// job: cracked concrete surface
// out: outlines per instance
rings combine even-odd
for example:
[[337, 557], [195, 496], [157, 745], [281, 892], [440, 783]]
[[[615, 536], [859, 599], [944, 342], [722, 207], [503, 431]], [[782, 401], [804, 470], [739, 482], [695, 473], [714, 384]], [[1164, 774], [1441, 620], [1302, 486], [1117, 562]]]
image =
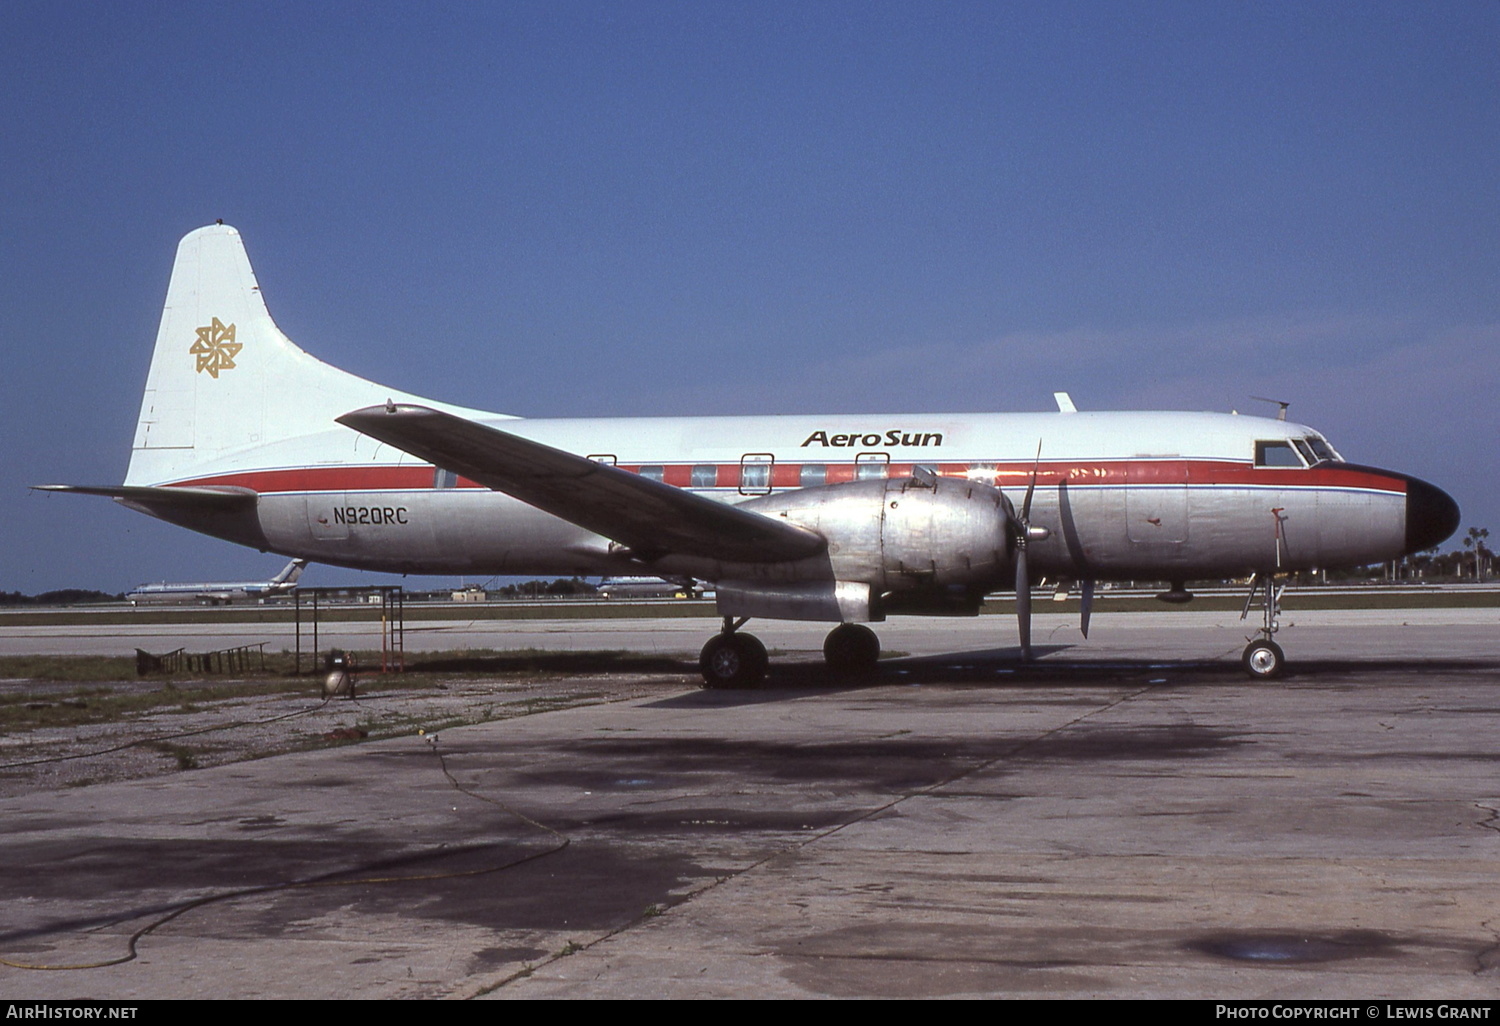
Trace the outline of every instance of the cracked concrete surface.
[[66, 973], [0, 968], [0, 984], [13, 997], [431, 997], [1184, 996], [1230, 998], [1494, 998], [1496, 988], [1500, 782], [1496, 777], [1500, 643], [1491, 623], [1396, 623], [1331, 615], [1325, 628], [1284, 635], [1295, 672], [1277, 684], [1252, 683], [1207, 649], [1225, 640], [1145, 619], [1023, 669], [974, 622], [947, 625], [865, 686], [833, 686], [788, 633], [782, 667], [766, 691], [712, 694], [670, 680], [644, 696], [416, 736], [0, 800], [0, 958], [69, 965], [120, 957], [133, 933], [192, 901], [208, 899], [141, 937], [135, 961]]

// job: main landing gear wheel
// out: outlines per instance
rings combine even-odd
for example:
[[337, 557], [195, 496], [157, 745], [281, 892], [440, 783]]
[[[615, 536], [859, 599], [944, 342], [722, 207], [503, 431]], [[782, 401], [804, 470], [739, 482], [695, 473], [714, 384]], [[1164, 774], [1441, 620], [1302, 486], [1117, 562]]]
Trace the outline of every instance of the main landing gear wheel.
[[1247, 673], [1253, 678], [1266, 680], [1278, 677], [1285, 668], [1285, 657], [1282, 649], [1274, 642], [1267, 639], [1260, 639], [1249, 643], [1242, 656], [1242, 664]]
[[833, 629], [826, 638], [823, 648], [826, 664], [833, 673], [850, 676], [870, 674], [875, 668], [880, 652], [879, 640], [873, 631], [861, 624], [845, 623]]
[[700, 668], [707, 688], [748, 688], [757, 686], [764, 679], [768, 666], [768, 656], [764, 645], [753, 635], [734, 632], [717, 634], [706, 643], [700, 654]]

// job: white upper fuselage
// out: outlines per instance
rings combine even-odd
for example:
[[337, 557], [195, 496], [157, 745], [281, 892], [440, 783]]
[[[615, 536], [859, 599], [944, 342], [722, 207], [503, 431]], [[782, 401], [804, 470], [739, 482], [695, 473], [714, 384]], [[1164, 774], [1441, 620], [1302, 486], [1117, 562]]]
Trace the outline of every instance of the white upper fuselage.
[[[1317, 436], [1317, 432], [1302, 425], [1263, 418], [1212, 413], [1160, 412], [842, 414], [766, 416], [528, 419], [464, 410], [470, 418], [572, 453], [612, 457], [621, 465], [739, 464], [745, 454], [770, 454], [779, 463], [850, 464], [877, 456], [902, 464], [972, 463], [977, 461], [1024, 462], [1028, 472], [1038, 456], [1045, 462], [1112, 461], [1169, 457], [1251, 463], [1255, 440]], [[197, 465], [194, 479], [248, 470], [300, 469], [337, 464], [347, 466], [401, 466], [419, 461], [347, 429], [331, 425], [328, 431], [245, 448]]]

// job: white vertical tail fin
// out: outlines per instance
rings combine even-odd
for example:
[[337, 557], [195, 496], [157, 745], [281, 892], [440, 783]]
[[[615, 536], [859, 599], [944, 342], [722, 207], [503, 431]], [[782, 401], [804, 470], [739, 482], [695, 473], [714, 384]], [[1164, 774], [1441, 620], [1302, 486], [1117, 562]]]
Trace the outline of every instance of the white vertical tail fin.
[[256, 465], [255, 449], [304, 436], [344, 432], [333, 421], [339, 414], [376, 402], [407, 397], [325, 364], [296, 347], [277, 327], [267, 309], [238, 230], [218, 223], [185, 235], [178, 248], [135, 435], [127, 485], [153, 485], [187, 479], [210, 468]]
[[294, 585], [300, 580], [309, 560], [299, 558], [291, 561], [269, 582], [273, 585]]

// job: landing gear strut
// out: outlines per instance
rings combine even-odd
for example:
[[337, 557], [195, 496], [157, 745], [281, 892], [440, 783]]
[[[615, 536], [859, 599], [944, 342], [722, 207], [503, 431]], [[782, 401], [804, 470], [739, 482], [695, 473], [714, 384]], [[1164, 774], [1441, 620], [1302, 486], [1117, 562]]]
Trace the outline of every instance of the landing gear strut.
[[1253, 679], [1266, 680], [1280, 676], [1285, 667], [1285, 657], [1282, 649], [1272, 638], [1278, 630], [1279, 600], [1285, 588], [1285, 584], [1277, 584], [1275, 576], [1257, 573], [1252, 579], [1250, 592], [1241, 616], [1242, 621], [1247, 618], [1250, 607], [1254, 603], [1257, 590], [1263, 591], [1264, 622], [1258, 633], [1260, 637], [1251, 639], [1242, 655], [1242, 666]]
[[825, 641], [823, 648], [826, 664], [833, 673], [845, 676], [854, 676], [868, 674], [874, 670], [879, 656], [880, 648], [878, 638], [872, 630], [862, 624], [852, 623], [843, 623], [831, 631]]
[[768, 657], [765, 647], [755, 636], [737, 631], [749, 618], [734, 619], [726, 616], [723, 621], [723, 631], [709, 640], [700, 653], [700, 668], [707, 688], [754, 688], [763, 681], [768, 667]]

